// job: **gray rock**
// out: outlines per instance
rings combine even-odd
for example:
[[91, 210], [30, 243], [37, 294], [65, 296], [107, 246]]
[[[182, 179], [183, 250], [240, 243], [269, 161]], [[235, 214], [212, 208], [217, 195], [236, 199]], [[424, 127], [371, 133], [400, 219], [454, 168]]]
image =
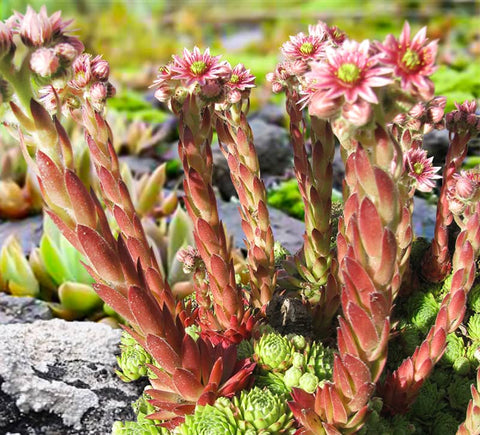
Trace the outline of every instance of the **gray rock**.
[[252, 113], [249, 117], [249, 121], [251, 122], [255, 119], [260, 119], [269, 124], [274, 124], [280, 126], [285, 126], [286, 118], [286, 112], [284, 107], [280, 105], [271, 103], [267, 103], [260, 108], [257, 112]]
[[38, 299], [30, 297], [14, 297], [0, 291], [0, 324], [25, 323], [30, 323], [36, 320], [48, 320], [52, 318], [52, 313], [47, 303]]
[[0, 247], [3, 246], [5, 239], [10, 235], [14, 234], [18, 237], [25, 252], [28, 253], [33, 247], [38, 246], [43, 229], [43, 219], [42, 215], [36, 215], [20, 220], [16, 220], [1, 222], [0, 220]]
[[[276, 241], [278, 241], [292, 254], [296, 252], [301, 246], [303, 242], [304, 224], [300, 221], [289, 216], [279, 210], [273, 208], [269, 208], [272, 230]], [[220, 217], [226, 226], [228, 234], [234, 236], [235, 246], [239, 248], [245, 248], [244, 240], [245, 236], [241, 227], [241, 220], [238, 208], [240, 203], [230, 202], [225, 202], [219, 201], [219, 211]]]
[[140, 382], [126, 384], [115, 375], [116, 359], [121, 332], [102, 324], [87, 322], [68, 322], [58, 319], [47, 321], [38, 321], [28, 324], [0, 325], [0, 335], [3, 341], [0, 350], [0, 433], [17, 432], [24, 434], [47, 434], [102, 435], [110, 433], [113, 422], [117, 420], [131, 420], [135, 418], [130, 406], [142, 393], [144, 384]]
[[[254, 142], [258, 157], [262, 176], [264, 178], [270, 175], [282, 175], [286, 170], [292, 166], [292, 154], [289, 136], [286, 129], [277, 125], [266, 123], [262, 118], [255, 118], [250, 121], [250, 125], [254, 136]], [[220, 191], [225, 200], [235, 195], [235, 190], [231, 181], [227, 162], [219, 148], [215, 146], [213, 148], [213, 159], [214, 163], [213, 176], [213, 181]]]

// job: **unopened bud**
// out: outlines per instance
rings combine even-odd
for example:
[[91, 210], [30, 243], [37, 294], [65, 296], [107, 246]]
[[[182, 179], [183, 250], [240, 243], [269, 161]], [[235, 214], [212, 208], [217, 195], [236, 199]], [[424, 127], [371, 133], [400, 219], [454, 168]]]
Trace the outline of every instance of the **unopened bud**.
[[109, 64], [106, 60], [101, 59], [101, 58], [102, 57], [98, 56], [93, 59], [93, 60], [91, 64], [91, 69], [93, 77], [98, 80], [103, 81], [107, 81], [109, 76], [110, 71]]
[[11, 49], [13, 45], [12, 33], [10, 29], [7, 25], [0, 21], [0, 59], [2, 59], [5, 55], [9, 54]]
[[412, 108], [409, 113], [413, 118], [421, 118], [425, 113], [425, 108], [423, 103], [419, 103], [412, 107]]
[[40, 48], [32, 54], [30, 61], [30, 66], [31, 70], [42, 77], [47, 77], [52, 75], [58, 70], [59, 64], [59, 60], [55, 53], [53, 49], [44, 48]]
[[68, 43], [58, 43], [54, 48], [56, 54], [63, 60], [67, 62], [73, 62], [78, 55], [79, 54], [76, 49], [72, 44]]
[[107, 97], [107, 89], [104, 83], [99, 82], [95, 82], [91, 87], [89, 92], [90, 96], [91, 99], [94, 104], [103, 103], [104, 103]]

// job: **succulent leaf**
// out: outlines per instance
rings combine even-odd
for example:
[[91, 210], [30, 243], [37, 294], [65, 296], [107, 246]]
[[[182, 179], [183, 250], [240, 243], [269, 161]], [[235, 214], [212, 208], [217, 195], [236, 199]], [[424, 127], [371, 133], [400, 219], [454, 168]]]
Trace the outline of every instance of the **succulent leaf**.
[[476, 341], [480, 340], [480, 314], [475, 314], [470, 317], [468, 322], [467, 331], [469, 336], [472, 340]]
[[275, 332], [264, 334], [254, 345], [254, 358], [260, 366], [266, 370], [269, 370], [279, 372], [283, 372], [292, 365], [293, 354], [294, 350], [293, 346], [289, 339]]
[[116, 358], [121, 371], [116, 371], [117, 375], [125, 382], [135, 381], [141, 377], [146, 376], [148, 372], [147, 364], [151, 364], [153, 360], [150, 354], [143, 349], [128, 333], [124, 332], [122, 334], [120, 347], [121, 351], [121, 356]]

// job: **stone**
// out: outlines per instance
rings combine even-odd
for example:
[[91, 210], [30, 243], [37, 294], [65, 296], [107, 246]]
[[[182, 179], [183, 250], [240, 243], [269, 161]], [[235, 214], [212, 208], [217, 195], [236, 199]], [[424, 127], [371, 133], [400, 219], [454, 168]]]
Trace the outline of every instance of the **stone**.
[[0, 292], [0, 324], [25, 323], [30, 323], [36, 320], [48, 320], [52, 318], [52, 313], [47, 303], [38, 299], [30, 297], [20, 297], [12, 296], [2, 292]]
[[45, 434], [102, 435], [110, 433], [112, 424], [118, 420], [135, 420], [131, 405], [142, 393], [145, 382], [124, 383], [115, 375], [116, 363], [115, 353], [119, 353], [120, 331], [103, 324], [88, 322], [68, 322], [58, 319], [47, 321], [37, 321], [27, 324], [0, 325], [2, 340], [0, 352], [0, 433]]
[[[264, 179], [271, 175], [283, 175], [287, 169], [291, 167], [293, 158], [290, 143], [289, 135], [286, 129], [274, 124], [270, 124], [259, 118], [254, 118], [249, 122], [253, 133], [255, 147], [257, 152], [262, 178]], [[213, 175], [213, 184], [218, 187], [223, 199], [228, 199], [236, 195], [235, 190], [231, 181], [227, 162], [218, 146], [214, 146], [212, 151], [214, 164]]]
[[[272, 229], [275, 240], [280, 242], [289, 252], [293, 254], [302, 246], [304, 229], [304, 223], [287, 215], [279, 210], [269, 207], [269, 211]], [[245, 244], [243, 241], [245, 237], [241, 225], [241, 220], [238, 208], [241, 205], [237, 202], [227, 202], [219, 201], [219, 211], [220, 217], [226, 226], [228, 235], [233, 235], [235, 246], [244, 250]]]
[[29, 253], [33, 247], [38, 246], [43, 230], [43, 217], [40, 213], [40, 215], [31, 216], [21, 220], [15, 220], [0, 222], [0, 247], [3, 245], [8, 236], [12, 235], [16, 235], [21, 243], [23, 249], [25, 253]]

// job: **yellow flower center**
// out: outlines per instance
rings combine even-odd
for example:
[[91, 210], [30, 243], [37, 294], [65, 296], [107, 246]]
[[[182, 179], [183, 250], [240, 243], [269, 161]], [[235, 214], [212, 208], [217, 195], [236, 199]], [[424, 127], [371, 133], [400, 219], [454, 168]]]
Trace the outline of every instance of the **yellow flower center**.
[[418, 66], [421, 63], [420, 58], [417, 52], [410, 49], [407, 49], [405, 53], [402, 58], [402, 63], [406, 68], [411, 70]]
[[413, 168], [414, 172], [418, 175], [420, 175], [422, 174], [424, 169], [424, 165], [422, 163], [418, 162], [417, 162], [413, 164]]
[[240, 79], [238, 75], [234, 74], [233, 73], [230, 79], [230, 83], [234, 83], [233, 84], [239, 83], [239, 81]]
[[309, 42], [306, 42], [302, 44], [300, 48], [300, 52], [307, 55], [312, 53], [314, 48], [313, 44]]
[[200, 75], [205, 72], [205, 71], [207, 67], [206, 63], [203, 61], [196, 61], [192, 63], [190, 67], [190, 71], [195, 75]]
[[360, 76], [360, 70], [358, 66], [352, 63], [344, 63], [338, 68], [337, 73], [337, 77], [341, 80], [346, 83], [353, 83], [357, 81]]

